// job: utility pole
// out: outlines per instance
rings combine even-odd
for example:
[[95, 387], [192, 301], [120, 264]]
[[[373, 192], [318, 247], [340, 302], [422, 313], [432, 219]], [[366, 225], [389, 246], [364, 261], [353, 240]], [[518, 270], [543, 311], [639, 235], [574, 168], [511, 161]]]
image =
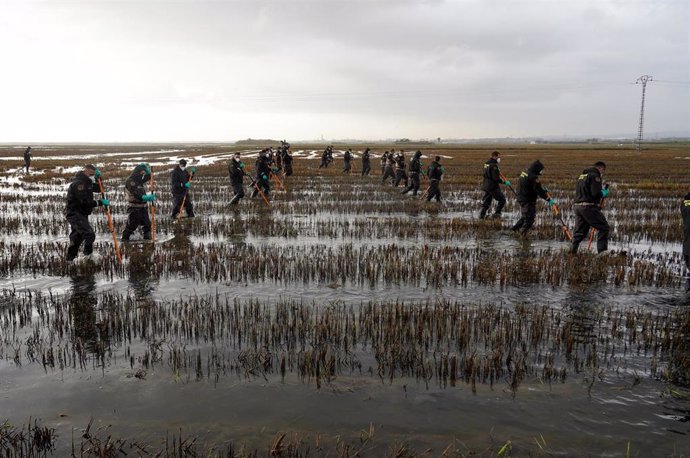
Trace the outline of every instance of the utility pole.
[[649, 75], [643, 75], [636, 80], [636, 84], [642, 84], [642, 94], [640, 116], [638, 133], [637, 144], [637, 151], [641, 153], [642, 147], [643, 136], [644, 116], [644, 111], [646, 90], [646, 86], [648, 81], [653, 81], [653, 77]]

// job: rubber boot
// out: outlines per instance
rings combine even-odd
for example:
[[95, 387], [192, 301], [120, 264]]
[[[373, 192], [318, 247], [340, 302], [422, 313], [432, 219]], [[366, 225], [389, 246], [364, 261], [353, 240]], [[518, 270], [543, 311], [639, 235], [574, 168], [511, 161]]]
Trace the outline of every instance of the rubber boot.
[[578, 252], [579, 246], [581, 244], [577, 243], [572, 243], [572, 244], [571, 248], [570, 253], [575, 254]]
[[79, 247], [74, 245], [70, 245], [68, 248], [67, 253], [67, 260], [70, 262], [74, 260], [77, 256]]

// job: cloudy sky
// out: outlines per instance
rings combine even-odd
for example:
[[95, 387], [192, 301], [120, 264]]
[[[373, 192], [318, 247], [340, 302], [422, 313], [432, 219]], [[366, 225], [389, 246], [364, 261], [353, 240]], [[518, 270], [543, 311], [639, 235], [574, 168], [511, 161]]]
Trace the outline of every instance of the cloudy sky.
[[656, 81], [647, 85], [646, 131], [650, 136], [671, 132], [690, 133], [690, 3], [686, 0], [646, 1], [629, 0], [305, 1], [48, 1], [41, 2], [4, 0], [0, 2], [0, 142], [93, 141], [226, 141], [247, 138], [327, 139], [344, 138], [461, 138], [569, 135], [636, 135], [642, 87], [634, 82], [640, 75], [652, 75]]

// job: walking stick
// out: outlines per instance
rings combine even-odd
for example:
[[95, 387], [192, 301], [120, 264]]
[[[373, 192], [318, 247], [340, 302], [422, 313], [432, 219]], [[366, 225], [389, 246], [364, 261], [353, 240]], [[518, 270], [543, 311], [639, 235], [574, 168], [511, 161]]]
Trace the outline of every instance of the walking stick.
[[[106, 206], [106, 211], [109, 228], [112, 235], [115, 249], [118, 260], [121, 265], [122, 263], [122, 257], [120, 252], [119, 247], [115, 233], [111, 213], [109, 207], [110, 206]], [[104, 186], [103, 188], [102, 182], [100, 178], [98, 178], [98, 183], [100, 192], [102, 199], [105, 199]]]
[[[504, 185], [506, 181], [508, 181], [504, 175], [499, 170], [499, 174], [500, 178], [504, 181]], [[512, 185], [508, 185], [508, 188], [512, 191], [515, 196], [517, 196], [517, 194]]]
[[[185, 205], [187, 194], [189, 190], [188, 187], [185, 191], [178, 214], [177, 219], [177, 221], [180, 221], [182, 213], [182, 211]], [[195, 174], [193, 173], [192, 173], [188, 181], [190, 184], [193, 179]]]
[[272, 172], [270, 174], [276, 184], [276, 187], [280, 186], [283, 190], [287, 190], [286, 189], [283, 183], [278, 176], [278, 175]]
[[[558, 220], [562, 226], [563, 229], [569, 241], [572, 241], [572, 235], [563, 219], [559, 210], [557, 206], [555, 204], [551, 206], [554, 214], [554, 218]], [[547, 190], [547, 199], [551, 199], [550, 191], [549, 193]]]
[[270, 207], [272, 207], [270, 203], [267, 199], [264, 193], [262, 192], [257, 183], [256, 180], [252, 180], [252, 184], [256, 189], [261, 196], [265, 203]]
[[[152, 242], [155, 242], [155, 208], [154, 203], [152, 200], [150, 203], [151, 222], [152, 234]], [[153, 195], [155, 186], [154, 181], [154, 177], [153, 172], [151, 167], [149, 165], [150, 174], [151, 178], [150, 179], [150, 191]]]
[[[588, 245], [588, 250], [591, 249], [594, 236], [594, 234], [596, 231], [596, 229], [592, 227], [590, 230]], [[605, 199], [606, 198], [602, 197], [601, 202], [601, 209], [603, 210], [605, 207]], [[605, 185], [604, 189], [609, 189], [609, 184]]]

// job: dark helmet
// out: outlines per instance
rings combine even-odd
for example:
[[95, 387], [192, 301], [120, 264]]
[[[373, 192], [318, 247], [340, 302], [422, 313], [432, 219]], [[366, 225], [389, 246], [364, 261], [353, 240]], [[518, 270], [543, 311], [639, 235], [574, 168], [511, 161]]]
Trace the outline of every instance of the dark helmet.
[[420, 157], [422, 156], [422, 152], [419, 150], [417, 150], [414, 155], [414, 157]]
[[186, 166], [187, 162], [185, 159], [180, 159], [179, 161], [179, 165], [184, 166], [182, 167]]

